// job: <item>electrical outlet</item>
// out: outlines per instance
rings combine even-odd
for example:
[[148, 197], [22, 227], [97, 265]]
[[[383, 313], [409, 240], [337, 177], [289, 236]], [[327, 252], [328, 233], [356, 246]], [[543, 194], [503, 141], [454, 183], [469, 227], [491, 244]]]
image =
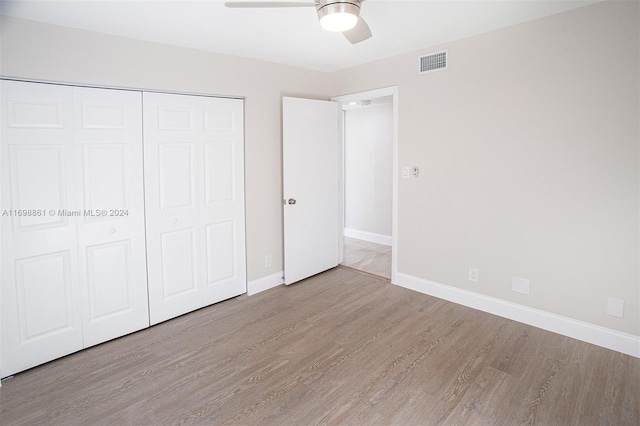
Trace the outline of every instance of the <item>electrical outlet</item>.
[[479, 276], [479, 272], [478, 268], [473, 267], [469, 267], [468, 276], [468, 280], [472, 282], [478, 282]]
[[419, 168], [417, 166], [413, 166], [413, 177], [419, 177]]
[[265, 268], [268, 268], [272, 266], [272, 256], [270, 255], [266, 255], [265, 258]]
[[526, 279], [520, 278], [514, 276], [513, 278], [512, 276], [512, 291], [528, 295], [530, 294], [530, 281]]
[[607, 310], [607, 314], [618, 317], [622, 318], [624, 313], [624, 301], [619, 299], [611, 298], [611, 296], [608, 300]]

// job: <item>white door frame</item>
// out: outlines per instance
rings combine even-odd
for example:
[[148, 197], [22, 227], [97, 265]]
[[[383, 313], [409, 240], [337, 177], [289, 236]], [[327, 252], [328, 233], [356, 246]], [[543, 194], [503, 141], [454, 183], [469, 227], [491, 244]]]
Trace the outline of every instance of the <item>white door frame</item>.
[[[393, 172], [392, 185], [392, 249], [391, 282], [394, 283], [397, 272], [397, 257], [398, 199], [397, 195], [398, 181], [398, 86], [394, 86], [340, 96], [332, 97], [331, 100], [344, 104], [364, 100], [368, 100], [388, 96], [392, 96], [392, 139], [393, 149], [392, 168]], [[345, 193], [344, 184], [344, 129], [341, 129], [341, 145], [340, 204], [340, 234], [342, 237], [344, 230], [344, 220], [345, 202], [344, 197]], [[340, 257], [339, 261], [343, 262], [343, 238], [340, 238]], [[343, 119], [341, 121], [342, 128], [344, 126]]]

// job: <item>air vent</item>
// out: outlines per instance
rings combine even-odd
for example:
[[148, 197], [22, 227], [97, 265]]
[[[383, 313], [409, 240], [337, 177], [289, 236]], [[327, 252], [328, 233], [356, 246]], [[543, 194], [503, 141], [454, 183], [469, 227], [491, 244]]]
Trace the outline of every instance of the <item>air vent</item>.
[[419, 57], [419, 74], [423, 74], [435, 71], [439, 71], [448, 69], [448, 49], [443, 51], [437, 52]]

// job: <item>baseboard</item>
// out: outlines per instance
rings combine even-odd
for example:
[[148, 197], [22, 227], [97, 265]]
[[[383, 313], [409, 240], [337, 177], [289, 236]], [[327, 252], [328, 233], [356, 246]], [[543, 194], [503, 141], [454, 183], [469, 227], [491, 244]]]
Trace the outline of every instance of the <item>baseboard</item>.
[[390, 246], [392, 246], [392, 237], [385, 235], [361, 231], [350, 228], [344, 228], [344, 236], [357, 239], [375, 243]]
[[635, 357], [640, 359], [640, 337], [551, 313], [465, 290], [426, 280], [402, 273], [396, 273], [394, 284], [416, 291], [506, 318], [573, 338]]
[[274, 274], [255, 280], [247, 282], [247, 294], [251, 296], [279, 285], [284, 284], [283, 272], [281, 271]]

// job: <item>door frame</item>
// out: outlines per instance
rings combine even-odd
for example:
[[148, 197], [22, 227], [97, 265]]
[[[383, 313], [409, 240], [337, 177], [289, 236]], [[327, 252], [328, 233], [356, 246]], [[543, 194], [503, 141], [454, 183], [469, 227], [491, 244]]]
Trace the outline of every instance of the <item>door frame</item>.
[[[391, 86], [383, 88], [350, 94], [332, 97], [331, 100], [343, 104], [388, 96], [392, 96], [392, 143], [393, 147], [392, 164], [392, 248], [391, 281], [394, 284], [397, 272], [397, 242], [398, 220], [398, 86]], [[341, 264], [343, 262], [345, 213], [344, 158], [344, 121], [341, 116], [340, 125], [340, 168], [341, 172], [339, 177], [340, 183], [340, 219], [339, 260]]]

